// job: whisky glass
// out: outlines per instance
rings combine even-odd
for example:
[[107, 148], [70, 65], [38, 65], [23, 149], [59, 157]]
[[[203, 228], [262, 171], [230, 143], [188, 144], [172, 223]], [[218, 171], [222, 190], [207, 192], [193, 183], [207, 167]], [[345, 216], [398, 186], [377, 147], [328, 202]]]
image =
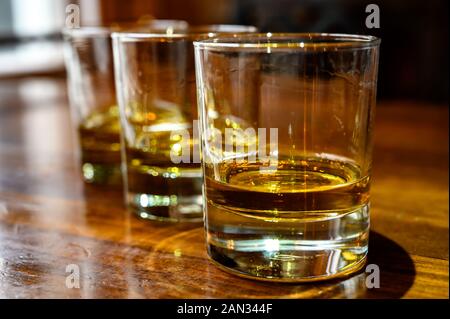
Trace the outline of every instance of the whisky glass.
[[276, 34], [268, 33], [229, 38], [211, 39], [195, 42], [195, 52], [203, 170], [205, 203], [204, 207], [207, 248], [210, 258], [222, 269], [244, 277], [273, 281], [297, 282], [323, 280], [348, 275], [362, 268], [368, 252], [369, 220], [369, 191], [372, 159], [372, 134], [375, 104], [379, 46], [380, 40], [374, 37], [338, 34]]
[[184, 33], [134, 33], [118, 32], [113, 34], [116, 82], [122, 129], [123, 143], [122, 159], [126, 173], [124, 186], [127, 206], [129, 210], [144, 219], [164, 221], [182, 221], [195, 222], [202, 221], [202, 176], [200, 162], [200, 153], [198, 149], [198, 133], [194, 49], [192, 41], [227, 34], [233, 35], [256, 31], [255, 27], [224, 25], [191, 27]]
[[68, 87], [73, 123], [77, 130], [79, 139], [79, 155], [82, 165], [82, 172], [84, 180], [89, 183], [115, 185], [121, 184], [122, 178], [120, 166], [121, 162], [120, 147], [120, 130], [119, 113], [116, 98], [113, 64], [111, 33], [118, 30], [148, 31], [185, 30], [188, 24], [184, 21], [174, 20], [152, 20], [144, 23], [131, 23], [100, 27], [84, 27], [64, 30], [66, 67], [68, 74]]

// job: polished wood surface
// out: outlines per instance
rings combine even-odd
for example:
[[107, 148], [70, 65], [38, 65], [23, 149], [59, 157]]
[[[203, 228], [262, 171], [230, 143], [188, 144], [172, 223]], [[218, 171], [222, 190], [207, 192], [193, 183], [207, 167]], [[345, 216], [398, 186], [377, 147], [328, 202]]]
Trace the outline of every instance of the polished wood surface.
[[[448, 108], [409, 102], [380, 103], [377, 110], [372, 197], [372, 219], [369, 263], [379, 265], [382, 283], [379, 289], [367, 289], [365, 283], [365, 271], [347, 279], [313, 284], [275, 284], [248, 280], [229, 275], [216, 268], [207, 258], [204, 247], [204, 233], [201, 225], [152, 223], [129, 216], [123, 207], [121, 191], [85, 185], [81, 181], [78, 163], [74, 155], [75, 143], [71, 128], [64, 80], [44, 79], [0, 80], [0, 298], [294, 298], [448, 298]], [[80, 288], [66, 288], [66, 266], [72, 264], [78, 265], [81, 272]]]

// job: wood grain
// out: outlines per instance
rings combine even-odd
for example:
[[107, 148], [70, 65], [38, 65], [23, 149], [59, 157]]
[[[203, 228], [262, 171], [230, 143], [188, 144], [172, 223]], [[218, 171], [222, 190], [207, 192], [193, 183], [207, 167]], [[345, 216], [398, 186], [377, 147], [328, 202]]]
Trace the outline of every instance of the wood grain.
[[[204, 247], [204, 234], [201, 225], [152, 223], [130, 216], [123, 207], [121, 191], [84, 185], [81, 180], [77, 161], [74, 155], [75, 144], [71, 129], [64, 81], [50, 78], [4, 80], [0, 82], [0, 298], [364, 298], [448, 298], [448, 108], [402, 101], [379, 104], [377, 114], [372, 200], [372, 225], [369, 262], [379, 265], [381, 272], [381, 288], [367, 290], [364, 271], [344, 280], [302, 285], [262, 283], [235, 277], [219, 270], [208, 260]], [[81, 270], [81, 289], [68, 289], [65, 284], [67, 264], [78, 264]]]

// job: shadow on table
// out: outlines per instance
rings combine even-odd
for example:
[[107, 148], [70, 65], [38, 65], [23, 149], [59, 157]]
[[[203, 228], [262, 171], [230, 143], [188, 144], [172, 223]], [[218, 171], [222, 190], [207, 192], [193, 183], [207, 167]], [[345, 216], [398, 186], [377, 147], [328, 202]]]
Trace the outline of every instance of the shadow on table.
[[374, 231], [370, 231], [370, 238], [368, 264], [374, 264], [378, 266], [380, 270], [380, 288], [368, 289], [364, 297], [371, 298], [401, 298], [413, 285], [416, 273], [414, 263], [409, 254], [400, 246], [392, 240]]

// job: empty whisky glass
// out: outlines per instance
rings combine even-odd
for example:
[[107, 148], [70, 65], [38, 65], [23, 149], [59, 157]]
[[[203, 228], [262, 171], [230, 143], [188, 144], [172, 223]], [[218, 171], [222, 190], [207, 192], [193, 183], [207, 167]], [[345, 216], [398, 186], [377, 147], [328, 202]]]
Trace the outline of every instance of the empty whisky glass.
[[223, 25], [211, 26], [191, 27], [185, 33], [129, 33], [119, 32], [113, 34], [117, 91], [123, 135], [123, 160], [126, 165], [126, 177], [125, 189], [127, 205], [130, 211], [145, 219], [165, 221], [202, 221], [202, 177], [198, 147], [197, 120], [198, 116], [197, 108], [194, 52], [193, 41], [211, 37], [226, 33], [235, 34], [255, 31], [255, 27]]
[[195, 42], [195, 51], [204, 179], [205, 221], [208, 254], [221, 268], [241, 276], [264, 280], [283, 281], [311, 281], [339, 277], [355, 272], [364, 265], [368, 249], [369, 221], [369, 186], [370, 182], [373, 120], [375, 106], [379, 41], [376, 37], [335, 34], [274, 34], [269, 33], [229, 38], [219, 38]]
[[113, 64], [111, 33], [118, 30], [148, 31], [183, 30], [188, 26], [186, 22], [177, 20], [153, 20], [140, 23], [115, 24], [107, 27], [83, 27], [64, 30], [66, 66], [68, 73], [68, 86], [73, 122], [78, 132], [83, 177], [87, 183], [119, 185], [122, 180], [120, 165], [121, 161], [120, 148], [120, 130], [119, 113], [116, 98]]

